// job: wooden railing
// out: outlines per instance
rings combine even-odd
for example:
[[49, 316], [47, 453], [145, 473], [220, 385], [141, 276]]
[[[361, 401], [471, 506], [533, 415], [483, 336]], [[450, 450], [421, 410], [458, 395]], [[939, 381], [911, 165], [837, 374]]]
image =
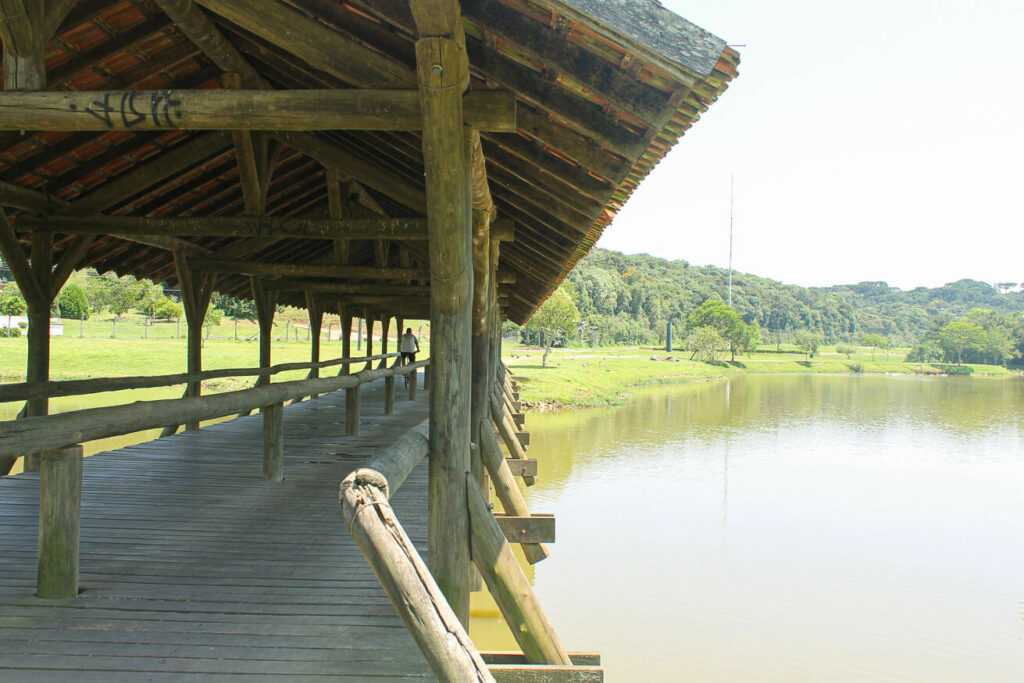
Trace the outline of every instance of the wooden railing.
[[[466, 478], [473, 561], [522, 650], [522, 654], [478, 652], [388, 503], [411, 471], [429, 454], [427, 422], [410, 431], [349, 474], [340, 485], [339, 500], [345, 522], [399, 614], [439, 681], [603, 681], [599, 655], [567, 653], [540, 605], [527, 578], [512, 551], [509, 542], [520, 542], [531, 564], [547, 557], [547, 550], [536, 538], [524, 529], [517, 532], [498, 521], [504, 517], [493, 514], [478, 483], [470, 472]], [[480, 452], [506, 514], [522, 520], [532, 519], [509, 466], [521, 459], [503, 457], [493, 429], [506, 419], [504, 400], [517, 400], [511, 384], [500, 383], [495, 395], [493, 420], [482, 420]]]
[[253, 376], [264, 377], [288, 371], [321, 369], [341, 365], [345, 366], [399, 357], [397, 352], [371, 356], [341, 358], [319, 362], [293, 362], [258, 368], [233, 368], [208, 370], [199, 372], [146, 376], [131, 376], [43, 382], [0, 384], [0, 402], [5, 402], [82, 395], [105, 392], [147, 388], [156, 388], [220, 378]]
[[[356, 396], [352, 405], [359, 406], [359, 387], [366, 382], [408, 374], [410, 398], [415, 399], [417, 371], [430, 365], [428, 359], [411, 364], [374, 369], [352, 374], [267, 384], [253, 388], [200, 397], [136, 402], [124, 405], [81, 410], [4, 422], [0, 423], [0, 458], [17, 456], [65, 447], [83, 442], [178, 424], [214, 419], [263, 408], [268, 439], [265, 443], [265, 457], [272, 461], [275, 473], [280, 456], [281, 408], [284, 402], [344, 389]], [[158, 377], [113, 378], [15, 385], [22, 391], [5, 393], [6, 400], [24, 399], [27, 395], [76, 395], [98, 391], [170, 385], [180, 383], [180, 374]], [[233, 374], [266, 375], [291, 369], [302, 369], [324, 364], [295, 363], [256, 369], [241, 369]], [[346, 433], [358, 433], [358, 415], [347, 408]], [[201, 379], [226, 376], [227, 370], [214, 370], [193, 374]], [[326, 361], [327, 365], [368, 361], [367, 357]], [[393, 405], [394, 382], [385, 391], [385, 404]], [[385, 354], [368, 359], [387, 359], [397, 354]], [[273, 473], [264, 471], [268, 479], [278, 479]]]

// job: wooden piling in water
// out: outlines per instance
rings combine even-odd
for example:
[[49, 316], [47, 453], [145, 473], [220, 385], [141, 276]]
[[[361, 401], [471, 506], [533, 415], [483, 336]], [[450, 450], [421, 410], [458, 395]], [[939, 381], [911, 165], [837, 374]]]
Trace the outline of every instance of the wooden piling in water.
[[535, 664], [571, 664], [569, 657], [539, 603], [529, 582], [473, 479], [467, 473], [466, 483], [471, 529], [473, 559], [512, 633], [529, 662]]

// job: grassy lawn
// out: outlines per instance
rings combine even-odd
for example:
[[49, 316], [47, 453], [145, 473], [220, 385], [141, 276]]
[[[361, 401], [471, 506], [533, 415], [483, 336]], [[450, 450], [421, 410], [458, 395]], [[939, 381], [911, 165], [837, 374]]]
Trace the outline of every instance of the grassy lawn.
[[[542, 349], [506, 342], [504, 352], [505, 361], [515, 376], [525, 379], [521, 386], [521, 398], [530, 405], [591, 406], [623, 404], [628, 399], [630, 387], [662, 383], [711, 380], [742, 373], [820, 373], [843, 374], [857, 373], [945, 374], [949, 366], [903, 362], [906, 349], [891, 349], [888, 355], [863, 348], [849, 357], [835, 352], [833, 348], [825, 348], [810, 359], [794, 348], [768, 349], [750, 355], [738, 356], [733, 363], [728, 352], [712, 363], [691, 361], [686, 350], [669, 354], [662, 350], [643, 348], [553, 349], [546, 368], [541, 365]], [[999, 366], [965, 364], [974, 375], [1011, 377], [1020, 374]], [[652, 356], [676, 358], [677, 362], [651, 360]]]

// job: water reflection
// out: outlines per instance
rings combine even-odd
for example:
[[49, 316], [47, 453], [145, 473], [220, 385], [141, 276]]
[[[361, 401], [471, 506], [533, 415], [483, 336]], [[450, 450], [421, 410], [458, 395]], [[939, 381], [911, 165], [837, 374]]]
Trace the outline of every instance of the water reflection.
[[924, 680], [1020, 680], [1024, 675], [1024, 575], [1018, 570], [1024, 563], [1024, 437], [1021, 432], [1024, 382], [949, 378], [760, 376], [641, 392], [631, 407], [529, 416], [533, 456], [542, 461], [542, 477], [527, 491], [532, 509], [558, 516], [558, 538], [550, 558], [536, 567], [536, 589], [569, 649], [601, 649], [611, 680], [849, 680], [872, 677]]

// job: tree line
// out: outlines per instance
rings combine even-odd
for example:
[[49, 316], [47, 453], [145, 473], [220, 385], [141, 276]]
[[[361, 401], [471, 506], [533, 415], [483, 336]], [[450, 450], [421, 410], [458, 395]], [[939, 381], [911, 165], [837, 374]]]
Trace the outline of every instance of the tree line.
[[698, 342], [705, 357], [725, 348], [746, 349], [762, 344], [795, 344], [809, 354], [822, 345], [847, 347], [855, 343], [876, 349], [911, 347], [910, 359], [1004, 363], [1024, 356], [1024, 331], [1020, 322], [1024, 304], [1023, 284], [1002, 282], [995, 285], [965, 279], [936, 288], [919, 287], [905, 292], [882, 281], [814, 288], [802, 287], [743, 273], [733, 273], [732, 307], [724, 303], [728, 297], [728, 270], [711, 266], [693, 266], [686, 262], [596, 249], [585, 257], [521, 332], [526, 342], [571, 344], [664, 344], [669, 321], [687, 340], [701, 328]]

